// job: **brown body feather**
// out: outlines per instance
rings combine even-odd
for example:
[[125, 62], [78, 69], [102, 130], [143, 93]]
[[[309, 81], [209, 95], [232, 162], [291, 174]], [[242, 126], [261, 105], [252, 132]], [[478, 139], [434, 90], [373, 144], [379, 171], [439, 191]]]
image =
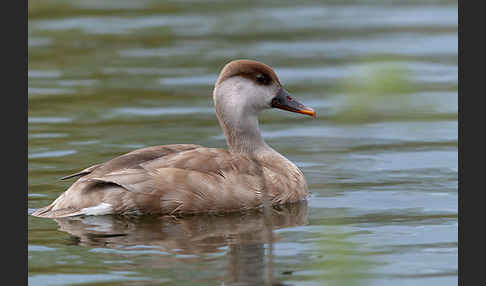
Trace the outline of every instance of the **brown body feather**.
[[113, 213], [122, 214], [177, 214], [207, 212], [226, 212], [261, 207], [263, 191], [267, 191], [270, 200], [275, 204], [294, 202], [305, 199], [307, 189], [304, 177], [298, 168], [282, 156], [275, 152], [267, 152], [253, 158], [237, 153], [232, 153], [224, 149], [206, 148], [198, 145], [176, 144], [139, 149], [108, 161], [88, 168], [77, 174], [80, 178], [63, 194], [49, 206], [38, 210], [32, 215], [42, 217], [63, 217], [83, 214], [83, 209], [94, 207], [103, 202], [109, 204], [113, 209]]

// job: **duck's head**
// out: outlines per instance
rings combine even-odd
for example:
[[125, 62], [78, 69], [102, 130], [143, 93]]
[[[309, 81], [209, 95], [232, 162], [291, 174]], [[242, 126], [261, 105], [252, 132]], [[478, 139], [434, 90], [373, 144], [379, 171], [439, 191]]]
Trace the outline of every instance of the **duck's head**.
[[271, 67], [260, 62], [249, 60], [235, 60], [225, 65], [220, 74], [214, 88], [213, 95], [217, 117], [224, 131], [227, 142], [231, 150], [235, 150], [239, 152], [252, 152], [257, 150], [268, 149], [260, 134], [258, 126], [258, 114], [265, 109], [277, 108], [293, 112], [309, 115], [315, 117], [316, 115], [313, 109], [305, 106], [293, 98], [282, 86], [276, 74]]
[[[234, 112], [240, 112], [246, 115], [256, 114], [265, 109], [276, 108], [312, 116], [314, 117], [317, 115], [313, 109], [305, 106], [293, 98], [282, 86], [276, 74], [271, 67], [257, 61], [249, 60], [234, 60], [225, 65], [220, 74], [216, 83], [213, 95], [214, 101], [218, 112], [223, 112], [230, 108]], [[223, 105], [228, 108], [222, 108]]]

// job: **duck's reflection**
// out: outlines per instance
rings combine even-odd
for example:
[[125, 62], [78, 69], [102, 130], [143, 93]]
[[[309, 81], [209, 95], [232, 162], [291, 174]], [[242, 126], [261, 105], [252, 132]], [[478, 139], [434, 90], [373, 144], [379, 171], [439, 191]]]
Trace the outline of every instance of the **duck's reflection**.
[[[266, 220], [262, 209], [249, 212], [220, 215], [201, 215], [185, 217], [137, 217], [133, 218], [110, 216], [80, 217], [65, 219], [56, 219], [61, 231], [65, 231], [71, 235], [70, 243], [79, 245], [121, 249], [132, 249], [138, 246], [158, 249], [163, 253], [188, 254], [203, 254], [227, 251], [229, 265], [224, 281], [224, 285], [263, 285], [266, 278], [265, 271], [269, 265], [268, 252], [265, 247], [273, 230], [307, 224], [308, 213], [306, 202], [272, 207], [271, 213]], [[272, 241], [278, 240], [278, 236], [274, 234]], [[230, 250], [225, 250], [225, 245]]]

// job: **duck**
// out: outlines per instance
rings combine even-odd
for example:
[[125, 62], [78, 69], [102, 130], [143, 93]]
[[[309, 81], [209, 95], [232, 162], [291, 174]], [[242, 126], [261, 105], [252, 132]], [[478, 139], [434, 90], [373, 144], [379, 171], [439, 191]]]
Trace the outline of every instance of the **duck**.
[[266, 143], [263, 138], [259, 128], [258, 115], [263, 111], [269, 109], [278, 109], [310, 116], [316, 118], [316, 112], [298, 101], [284, 89], [275, 72], [270, 66], [254, 60], [241, 59], [230, 61], [222, 69], [213, 88], [213, 99], [216, 115], [225, 137], [228, 149], [204, 147], [194, 144], [173, 144], [141, 148], [119, 156], [103, 163], [93, 165], [74, 174], [64, 177], [60, 180], [77, 179], [71, 186], [49, 205], [38, 209], [31, 214], [36, 217], [56, 218], [97, 215], [148, 215], [152, 214], [176, 216], [203, 213], [227, 213], [262, 208], [265, 202], [273, 206], [307, 200], [309, 192], [304, 174], [297, 166]]

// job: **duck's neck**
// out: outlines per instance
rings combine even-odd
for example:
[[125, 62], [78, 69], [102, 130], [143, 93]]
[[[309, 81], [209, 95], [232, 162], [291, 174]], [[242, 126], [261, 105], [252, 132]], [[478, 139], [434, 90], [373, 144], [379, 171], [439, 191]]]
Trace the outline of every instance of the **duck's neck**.
[[273, 150], [264, 142], [259, 130], [258, 119], [256, 114], [248, 114], [239, 110], [234, 110], [230, 113], [217, 106], [217, 115], [225, 136], [228, 147], [232, 152], [245, 153], [253, 153]]

